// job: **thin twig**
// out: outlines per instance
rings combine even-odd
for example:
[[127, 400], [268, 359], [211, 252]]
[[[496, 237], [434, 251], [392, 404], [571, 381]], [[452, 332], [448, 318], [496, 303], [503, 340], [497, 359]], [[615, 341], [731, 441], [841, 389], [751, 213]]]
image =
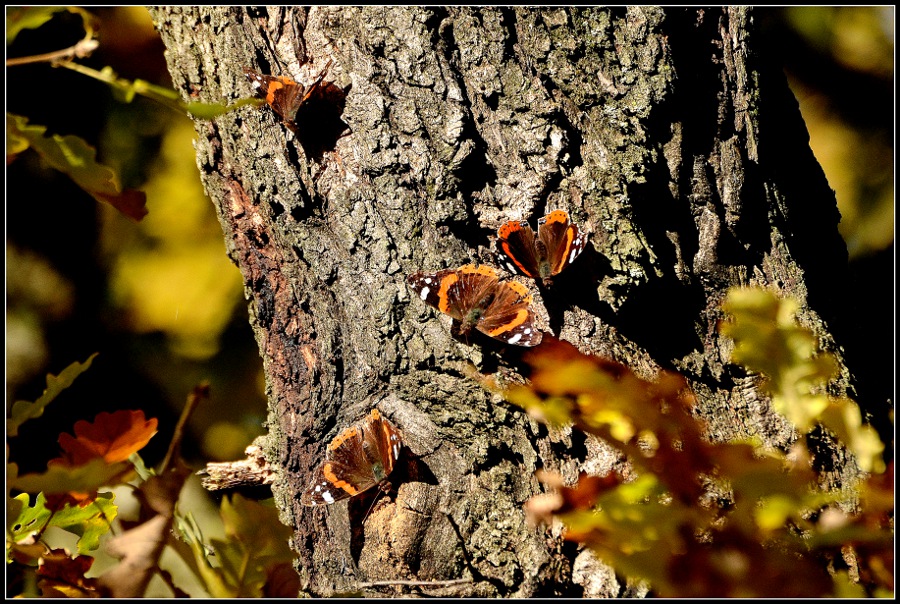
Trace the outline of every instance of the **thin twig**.
[[189, 418], [202, 399], [209, 397], [209, 383], [202, 383], [196, 386], [188, 396], [186, 404], [176, 425], [170, 445], [159, 471], [159, 475], [163, 475], [166, 471], [175, 456], [180, 454], [180, 448], [184, 433], [184, 428]]
[[81, 40], [71, 47], [43, 54], [7, 59], [6, 64], [7, 67], [34, 63], [45, 62], [55, 63], [61, 61], [68, 61], [74, 58], [84, 58], [90, 55], [99, 45], [98, 40], [88, 38]]

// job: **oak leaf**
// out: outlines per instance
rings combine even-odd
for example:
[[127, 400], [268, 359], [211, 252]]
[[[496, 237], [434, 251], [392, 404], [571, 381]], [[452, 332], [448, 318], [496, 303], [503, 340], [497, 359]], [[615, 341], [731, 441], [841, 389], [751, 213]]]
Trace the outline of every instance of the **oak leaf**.
[[59, 443], [63, 450], [63, 455], [49, 462], [72, 466], [79, 466], [99, 457], [111, 464], [127, 460], [131, 454], [136, 452], [145, 446], [156, 432], [157, 422], [156, 418], [146, 419], [142, 410], [121, 410], [112, 413], [102, 412], [97, 415], [93, 423], [82, 420], [77, 422], [74, 427], [75, 437], [63, 432], [59, 438]]
[[39, 578], [38, 585], [43, 597], [100, 597], [96, 579], [85, 577], [94, 560], [92, 557], [79, 555], [72, 559], [65, 550], [56, 549], [50, 551], [48, 555], [42, 558], [37, 573]]

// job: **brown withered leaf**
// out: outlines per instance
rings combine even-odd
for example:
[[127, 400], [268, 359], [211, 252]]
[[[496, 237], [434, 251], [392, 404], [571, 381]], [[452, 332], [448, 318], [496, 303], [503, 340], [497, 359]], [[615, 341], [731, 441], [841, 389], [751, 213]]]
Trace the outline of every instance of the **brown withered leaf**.
[[175, 505], [185, 480], [190, 473], [189, 469], [180, 461], [162, 476], [152, 476], [134, 493], [141, 503], [141, 516], [144, 521], [107, 542], [106, 547], [108, 553], [120, 559], [120, 563], [99, 577], [99, 583], [112, 597], [121, 598], [142, 597], [151, 578], [158, 571], [159, 559], [170, 535]]

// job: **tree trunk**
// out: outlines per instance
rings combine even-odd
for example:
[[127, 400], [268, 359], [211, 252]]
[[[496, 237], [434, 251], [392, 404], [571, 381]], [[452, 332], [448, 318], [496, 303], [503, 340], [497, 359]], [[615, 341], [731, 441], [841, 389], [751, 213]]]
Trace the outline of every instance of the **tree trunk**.
[[[534, 293], [544, 329], [588, 352], [612, 357], [648, 377], [663, 366], [687, 375], [713, 440], [754, 435], [783, 448], [797, 436], [743, 370], [728, 363], [729, 343], [718, 334], [719, 304], [730, 285], [761, 284], [802, 301], [800, 318], [843, 363], [832, 390], [856, 396], [843, 354], [849, 333], [843, 297], [847, 259], [833, 194], [808, 146], [805, 127], [779, 67], [763, 60], [750, 9], [331, 7], [305, 9], [174, 7], [152, 9], [175, 84], [187, 100], [224, 103], [253, 94], [241, 68], [302, 79], [332, 64], [324, 79], [344, 92], [336, 97], [349, 135], [322, 132], [314, 116], [291, 132], [269, 108], [240, 108], [211, 121], [196, 120], [198, 164], [208, 193], [217, 208], [232, 260], [240, 267], [268, 381], [269, 413], [266, 455], [281, 477], [273, 488], [284, 521], [293, 526], [304, 592], [324, 596], [354, 591], [471, 596], [621, 595], [632, 592], [616, 575], [552, 531], [527, 526], [522, 504], [542, 489], [532, 474], [539, 468], [558, 470], [572, 480], [582, 468], [599, 474], [620, 463], [602, 445], [576, 433], [550, 434], [527, 415], [484, 390], [473, 376], [482, 372], [516, 380], [525, 350], [476, 334], [454, 338], [448, 318], [410, 294], [406, 275], [480, 261], [498, 226], [509, 219], [535, 220], [554, 208], [566, 209], [590, 236], [586, 252], [549, 287]], [[331, 438], [376, 406], [402, 431], [405, 451], [390, 478], [395, 492], [365, 517], [376, 491], [324, 508], [304, 508], [299, 499]], [[856, 471], [854, 463], [834, 449], [824, 449], [822, 464], [830, 484], [840, 484]], [[370, 586], [375, 581], [472, 579], [469, 584]]]

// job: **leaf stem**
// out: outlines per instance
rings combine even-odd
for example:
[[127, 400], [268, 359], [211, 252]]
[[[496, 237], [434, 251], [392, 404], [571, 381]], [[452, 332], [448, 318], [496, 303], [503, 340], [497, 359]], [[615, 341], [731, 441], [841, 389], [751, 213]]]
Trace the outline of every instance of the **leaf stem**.
[[75, 58], [84, 58], [89, 56], [99, 46], [99, 42], [92, 38], [84, 38], [71, 47], [37, 55], [7, 59], [6, 62], [6, 67], [43, 62], [49, 62], [54, 64], [69, 61]]

